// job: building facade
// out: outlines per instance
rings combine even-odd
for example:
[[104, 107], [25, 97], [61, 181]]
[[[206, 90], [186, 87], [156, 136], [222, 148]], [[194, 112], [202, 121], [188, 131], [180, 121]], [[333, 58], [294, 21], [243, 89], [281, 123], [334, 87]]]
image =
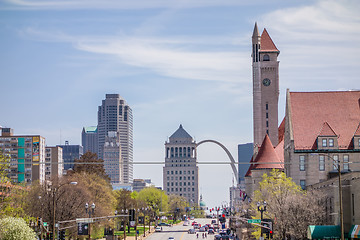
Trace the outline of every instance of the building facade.
[[61, 147], [63, 152], [63, 156], [64, 170], [73, 169], [74, 169], [74, 163], [75, 159], [80, 159], [80, 158], [83, 154], [83, 147], [80, 145], [70, 145], [68, 141], [65, 141], [65, 145], [58, 145], [55, 147]]
[[272, 144], [276, 146], [278, 142], [278, 109], [279, 87], [279, 62], [277, 58], [280, 52], [275, 45], [269, 35], [265, 28], [260, 36], [256, 22], [255, 24], [252, 39], [252, 62], [253, 84], [253, 122], [254, 150], [260, 146], [266, 134], [270, 137]]
[[199, 204], [199, 173], [197, 164], [196, 147], [196, 143], [193, 139], [184, 129], [181, 124], [180, 127], [169, 137], [169, 141], [165, 143], [165, 166], [163, 169], [163, 188], [167, 194], [176, 194], [184, 197], [188, 200], [190, 204]]
[[103, 158], [103, 150], [105, 142], [105, 139], [109, 131], [115, 132], [119, 132], [120, 141], [122, 165], [122, 183], [132, 183], [133, 179], [133, 119], [132, 110], [123, 98], [118, 94], [106, 94], [106, 99], [102, 101], [102, 105], [98, 107], [98, 124], [97, 128], [98, 132], [98, 153], [99, 158]]
[[245, 182], [244, 184], [245, 179], [244, 178], [247, 171], [250, 166], [249, 161], [251, 158], [253, 154], [253, 150], [254, 148], [252, 143], [248, 143], [244, 144], [239, 144], [238, 147], [238, 163], [239, 161], [238, 168], [238, 174], [239, 178], [238, 183], [239, 183], [241, 188], [243, 189]]
[[108, 132], [107, 137], [106, 135], [103, 151], [104, 168], [106, 173], [110, 178], [112, 184], [115, 183], [121, 183], [122, 181], [122, 169], [123, 171], [122, 164], [121, 156], [120, 137], [118, 133], [119, 132]]
[[82, 134], [82, 140], [83, 152], [85, 153], [89, 151], [93, 153], [97, 153], [98, 155], [98, 144], [97, 127], [95, 126], [90, 126], [88, 127], [83, 127]]
[[61, 177], [63, 174], [64, 169], [63, 158], [63, 150], [62, 148], [57, 146], [51, 147], [47, 146], [45, 149], [45, 180], [49, 180], [56, 177]]
[[285, 171], [286, 175], [292, 178], [294, 182], [301, 186], [305, 189], [309, 185], [316, 184], [327, 180], [337, 174], [338, 162], [342, 173], [353, 171], [360, 171], [360, 165], [355, 163], [359, 161], [360, 157], [360, 110], [359, 105], [360, 91], [307, 92], [290, 92], [288, 89], [286, 100], [285, 133], [284, 143], [285, 165]]
[[2, 128], [2, 134], [0, 138], [0, 147], [5, 157], [8, 157], [10, 160], [10, 172], [9, 176], [12, 182], [17, 183], [23, 183], [30, 184], [34, 181], [38, 180], [41, 182], [45, 182], [45, 138], [39, 135], [23, 135], [15, 136], [13, 133], [13, 129], [9, 128]]
[[155, 186], [154, 185], [153, 183], [152, 185], [151, 179], [134, 179], [134, 180], [132, 184], [133, 191], [135, 191], [139, 192], [143, 189], [147, 187]]

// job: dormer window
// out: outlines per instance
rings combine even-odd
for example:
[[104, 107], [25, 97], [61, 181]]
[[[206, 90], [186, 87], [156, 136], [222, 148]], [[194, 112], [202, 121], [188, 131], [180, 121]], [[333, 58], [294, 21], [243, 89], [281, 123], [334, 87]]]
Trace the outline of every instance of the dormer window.
[[334, 147], [334, 140], [335, 139], [331, 138], [329, 140], [329, 147]]
[[327, 147], [327, 139], [322, 139], [322, 147]]

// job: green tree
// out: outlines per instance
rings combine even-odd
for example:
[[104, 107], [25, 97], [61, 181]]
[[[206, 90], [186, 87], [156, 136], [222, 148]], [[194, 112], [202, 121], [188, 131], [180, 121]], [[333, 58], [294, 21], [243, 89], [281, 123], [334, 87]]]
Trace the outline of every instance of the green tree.
[[0, 149], [0, 184], [3, 183], [9, 182], [11, 180], [8, 177], [8, 175], [10, 167], [10, 158], [4, 155], [2, 149]]
[[159, 215], [159, 212], [166, 212], [168, 207], [168, 197], [165, 193], [165, 192], [161, 190], [154, 187], [149, 187], [142, 189], [138, 194], [138, 200], [145, 202], [147, 206], [151, 208], [155, 215]]
[[8, 217], [0, 219], [0, 239], [3, 240], [32, 240], [36, 239], [36, 235], [34, 231], [28, 226], [24, 219], [20, 218], [11, 217]]
[[[276, 239], [284, 239], [289, 236], [300, 238], [306, 237], [306, 230], [308, 225], [317, 224], [321, 223], [324, 211], [320, 196], [302, 190], [299, 185], [293, 182], [291, 178], [286, 176], [285, 173], [275, 169], [273, 169], [270, 174], [264, 174], [258, 188], [254, 193], [254, 200], [252, 204], [253, 212], [257, 213], [256, 218], [260, 218], [260, 212], [257, 211], [257, 202], [267, 201], [267, 208], [264, 214], [263, 218], [268, 218], [274, 220], [273, 228]], [[253, 235], [258, 238], [260, 234], [260, 228], [256, 230]]]
[[173, 217], [178, 218], [182, 217], [181, 216], [185, 214], [185, 209], [190, 205], [185, 197], [173, 194], [172, 194], [168, 196], [168, 200], [169, 210], [170, 213], [176, 215]]

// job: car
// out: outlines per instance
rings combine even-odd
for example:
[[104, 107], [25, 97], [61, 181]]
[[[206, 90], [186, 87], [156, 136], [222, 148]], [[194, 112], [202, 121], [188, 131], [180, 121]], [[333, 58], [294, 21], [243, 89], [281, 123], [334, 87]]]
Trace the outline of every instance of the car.
[[174, 240], [174, 237], [169, 237], [168, 240]]
[[211, 224], [215, 224], [216, 222], [216, 220], [212, 220], [211, 223]]
[[208, 232], [208, 234], [214, 234], [216, 232], [212, 229], [209, 229]]
[[158, 222], [158, 226], [170, 226], [170, 224], [164, 222], [160, 222], [159, 224]]
[[189, 225], [189, 221], [184, 221], [183, 226], [188, 226]]
[[161, 232], [162, 230], [162, 228], [160, 227], [156, 227], [155, 230], [155, 232]]
[[192, 228], [188, 230], [188, 234], [195, 234], [196, 233], [195, 229]]
[[204, 227], [200, 227], [199, 230], [199, 232], [205, 232], [205, 228]]

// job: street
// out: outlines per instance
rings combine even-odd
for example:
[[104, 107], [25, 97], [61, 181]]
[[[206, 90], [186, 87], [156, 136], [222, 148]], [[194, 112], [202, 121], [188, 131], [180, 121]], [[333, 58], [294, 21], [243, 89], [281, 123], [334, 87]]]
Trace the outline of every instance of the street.
[[[205, 219], [199, 219], [191, 220], [189, 226], [183, 226], [182, 223], [172, 227], [163, 226], [163, 231], [161, 232], [154, 232], [153, 234], [146, 238], [146, 240], [168, 240], [169, 237], [174, 237], [174, 240], [192, 240], [196, 239], [196, 234], [188, 234], [188, 230], [193, 227], [191, 226], [191, 222], [195, 221], [203, 225], [211, 222], [211, 219], [207, 219], [203, 218]], [[206, 239], [210, 239], [212, 240], [214, 238], [213, 235], [207, 235], [207, 238], [203, 238]], [[199, 233], [199, 237], [198, 239], [202, 239], [202, 233]]]

